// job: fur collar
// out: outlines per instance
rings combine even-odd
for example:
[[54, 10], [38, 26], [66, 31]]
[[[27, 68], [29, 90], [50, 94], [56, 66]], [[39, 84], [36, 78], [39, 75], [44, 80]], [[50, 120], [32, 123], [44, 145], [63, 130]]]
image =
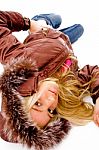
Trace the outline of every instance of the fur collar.
[[3, 110], [5, 114], [6, 119], [6, 123], [5, 125], [9, 130], [7, 133], [7, 134], [9, 141], [13, 138], [14, 139], [11, 135], [15, 134], [17, 138], [16, 137], [16, 141], [26, 145], [29, 147], [35, 147], [36, 150], [47, 150], [47, 149], [52, 147], [61, 142], [63, 138], [67, 135], [71, 127], [68, 121], [64, 119], [60, 119], [49, 124], [43, 129], [38, 128], [35, 124], [33, 124], [31, 120], [28, 118], [27, 113], [26, 113], [22, 104], [22, 98], [23, 98], [17, 91], [18, 86], [27, 80], [28, 80], [28, 78], [32, 76], [36, 76], [37, 78], [37, 68], [35, 67], [36, 65], [30, 60], [24, 61], [24, 58], [22, 58], [11, 62], [10, 64], [5, 66], [3, 75], [2, 76], [0, 80], [0, 87], [2, 91], [2, 95], [4, 103], [4, 107]]

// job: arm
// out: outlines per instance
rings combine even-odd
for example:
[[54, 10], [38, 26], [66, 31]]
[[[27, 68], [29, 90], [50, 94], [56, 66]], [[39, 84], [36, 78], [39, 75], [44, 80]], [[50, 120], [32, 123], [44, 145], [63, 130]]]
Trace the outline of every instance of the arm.
[[90, 81], [91, 81], [89, 88], [90, 93], [92, 93], [92, 97], [93, 101], [95, 104], [93, 118], [94, 122], [98, 127], [99, 125], [99, 67], [97, 66], [90, 66], [88, 65], [86, 66], [78, 72], [78, 77], [82, 84], [84, 84]]
[[19, 49], [19, 47], [24, 47], [24, 45], [18, 41], [16, 37], [12, 35], [12, 32], [15, 31], [26, 30], [30, 28], [30, 22], [28, 18], [27, 19], [22, 17], [22, 15], [16, 12], [12, 12], [0, 11], [0, 62], [4, 64], [8, 62], [10, 60], [8, 59], [14, 58], [18, 56], [23, 55], [22, 51], [17, 49]]
[[87, 66], [85, 66], [80, 70], [78, 72], [78, 78], [82, 84], [84, 84], [88, 82], [90, 82], [89, 89], [90, 93], [92, 94], [93, 102], [96, 103], [96, 100], [99, 96], [99, 68], [96, 64], [96, 66], [85, 65]]
[[[23, 30], [24, 31], [29, 29], [31, 31], [29, 32], [34, 32], [39, 30], [41, 29], [43, 25], [42, 26], [39, 22], [40, 21], [31, 20], [28, 18], [23, 17], [20, 13], [16, 12], [14, 12], [8, 11], [10, 12], [4, 11], [0, 11], [0, 27], [5, 27], [7, 28], [13, 32], [15, 31], [19, 31]], [[46, 25], [44, 25], [44, 26], [48, 26]]]
[[20, 13], [14, 12], [8, 11], [10, 12], [4, 11], [0, 11], [0, 28], [3, 27], [7, 28], [8, 29], [13, 32], [14, 31], [28, 30], [30, 27], [30, 22], [29, 18], [24, 18]]
[[[14, 12], [0, 11], [0, 62], [3, 64], [7, 63], [11, 58], [15, 58], [19, 56], [25, 55], [25, 53], [24, 44], [23, 44], [17, 40], [17, 39], [13, 34], [12, 36], [12, 32], [16, 31], [27, 30], [32, 28], [32, 30], [37, 31], [39, 27], [40, 30], [40, 27], [38, 26], [36, 21], [32, 21], [32, 24], [29, 19], [30, 18], [26, 18], [22, 17], [22, 15], [16, 12]], [[35, 27], [37, 26], [37, 28]]]

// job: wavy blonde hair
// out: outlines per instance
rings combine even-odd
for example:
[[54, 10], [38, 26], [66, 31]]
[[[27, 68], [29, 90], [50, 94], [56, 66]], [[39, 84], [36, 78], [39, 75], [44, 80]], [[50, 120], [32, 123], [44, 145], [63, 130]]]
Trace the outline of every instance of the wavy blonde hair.
[[59, 99], [57, 109], [57, 111], [60, 117], [64, 118], [68, 120], [74, 124], [79, 125], [85, 125], [87, 122], [92, 121], [93, 117], [94, 105], [89, 102], [84, 101], [84, 99], [86, 96], [90, 96], [89, 87], [91, 81], [83, 85], [78, 81], [75, 75], [72, 71], [68, 70], [65, 74], [59, 73], [54, 74], [54, 78], [58, 78], [59, 92]]

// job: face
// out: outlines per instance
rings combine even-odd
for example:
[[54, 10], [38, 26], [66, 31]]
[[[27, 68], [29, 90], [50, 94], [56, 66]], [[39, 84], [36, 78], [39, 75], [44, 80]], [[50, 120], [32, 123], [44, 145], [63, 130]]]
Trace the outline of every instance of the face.
[[35, 104], [34, 104], [30, 110], [30, 114], [33, 121], [37, 123], [38, 126], [43, 127], [45, 126], [56, 113], [56, 109], [58, 101], [58, 93], [59, 89], [57, 84], [55, 83], [57, 82], [52, 81], [48, 80], [50, 81], [45, 81], [40, 84], [38, 91], [36, 94], [37, 95], [39, 95], [39, 97]]

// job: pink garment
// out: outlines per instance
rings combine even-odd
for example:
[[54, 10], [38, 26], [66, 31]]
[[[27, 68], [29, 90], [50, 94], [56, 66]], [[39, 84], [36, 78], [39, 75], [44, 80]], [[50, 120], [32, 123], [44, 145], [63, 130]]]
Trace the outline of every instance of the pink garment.
[[63, 65], [61, 69], [62, 72], [68, 71], [67, 70], [71, 65], [72, 64], [72, 60], [70, 59], [66, 59], [66, 60]]

